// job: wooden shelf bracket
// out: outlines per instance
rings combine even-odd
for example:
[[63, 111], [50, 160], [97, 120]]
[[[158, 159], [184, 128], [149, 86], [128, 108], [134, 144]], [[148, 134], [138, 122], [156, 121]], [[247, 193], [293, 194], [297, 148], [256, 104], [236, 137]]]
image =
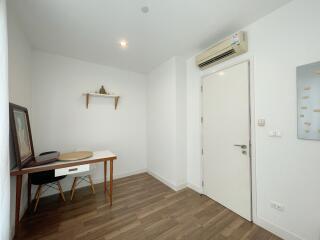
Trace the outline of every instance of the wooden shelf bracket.
[[116, 111], [118, 104], [120, 96], [116, 95], [99, 94], [97, 93], [85, 93], [82, 95], [85, 95], [86, 99], [86, 107], [88, 110], [90, 99], [90, 97], [98, 97], [113, 98], [114, 100], [114, 106]]

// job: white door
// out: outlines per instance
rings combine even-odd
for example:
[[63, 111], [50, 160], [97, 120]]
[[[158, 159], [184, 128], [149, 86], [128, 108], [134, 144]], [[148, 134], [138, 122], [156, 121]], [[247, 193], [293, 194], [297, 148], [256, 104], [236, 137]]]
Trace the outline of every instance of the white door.
[[251, 202], [250, 143], [250, 118], [249, 95], [249, 63], [245, 62], [208, 76], [203, 79], [203, 157], [204, 189], [205, 194], [226, 207], [248, 220], [251, 221]]

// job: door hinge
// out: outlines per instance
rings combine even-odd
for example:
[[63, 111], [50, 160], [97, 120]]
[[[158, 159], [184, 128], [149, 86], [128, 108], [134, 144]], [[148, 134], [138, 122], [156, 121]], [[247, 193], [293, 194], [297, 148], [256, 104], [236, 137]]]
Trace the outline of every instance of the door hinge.
[[204, 187], [204, 181], [202, 179], [202, 187]]
[[203, 117], [201, 117], [201, 124], [203, 124]]
[[203, 148], [202, 147], [202, 151], [201, 152], [203, 156], [204, 152]]
[[203, 85], [201, 85], [201, 92], [203, 92]]

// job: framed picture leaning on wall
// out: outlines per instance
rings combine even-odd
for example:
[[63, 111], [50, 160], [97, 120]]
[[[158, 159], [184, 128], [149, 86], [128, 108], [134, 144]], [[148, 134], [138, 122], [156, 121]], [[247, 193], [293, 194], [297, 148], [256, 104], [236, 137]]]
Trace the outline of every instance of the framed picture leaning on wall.
[[17, 165], [20, 169], [26, 166], [30, 162], [34, 159], [34, 152], [31, 131], [29, 117], [27, 108], [12, 103], [11, 102], [9, 106], [10, 122], [10, 128], [12, 133], [13, 143], [13, 147], [16, 161]]

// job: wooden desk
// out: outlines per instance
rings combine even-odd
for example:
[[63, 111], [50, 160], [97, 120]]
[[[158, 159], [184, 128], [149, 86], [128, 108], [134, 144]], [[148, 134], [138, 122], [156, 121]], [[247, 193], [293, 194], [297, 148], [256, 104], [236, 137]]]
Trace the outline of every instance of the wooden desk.
[[[10, 175], [12, 176], [16, 176], [16, 198], [15, 221], [15, 228], [17, 229], [18, 223], [19, 225], [20, 215], [21, 190], [22, 186], [22, 175], [26, 174], [45, 171], [63, 168], [82, 165], [87, 164], [92, 164], [102, 162], [104, 162], [104, 189], [105, 193], [109, 193], [110, 205], [112, 207], [112, 201], [113, 179], [113, 160], [117, 159], [116, 155], [109, 151], [98, 151], [94, 152], [92, 157], [86, 159], [71, 161], [59, 161], [52, 163], [44, 165], [32, 167], [27, 167], [20, 170], [17, 168], [11, 170]], [[110, 163], [110, 180], [109, 191], [107, 191], [107, 164], [108, 160]], [[28, 178], [28, 205], [30, 205], [31, 197], [31, 184]]]

